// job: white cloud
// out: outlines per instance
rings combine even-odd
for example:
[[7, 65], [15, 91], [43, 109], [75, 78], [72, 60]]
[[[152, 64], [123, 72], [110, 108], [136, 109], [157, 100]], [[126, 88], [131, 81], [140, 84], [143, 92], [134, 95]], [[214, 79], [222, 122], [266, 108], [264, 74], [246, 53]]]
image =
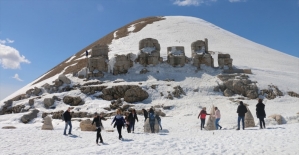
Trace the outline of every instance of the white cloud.
[[3, 45], [7, 43], [13, 43], [14, 41], [15, 40], [11, 40], [8, 38], [5, 40], [0, 40], [0, 44], [4, 44]]
[[15, 74], [14, 77], [11, 77], [19, 81], [23, 81], [24, 80], [20, 79], [18, 74]]
[[232, 3], [237, 2], [246, 2], [248, 0], [230, 0], [228, 1]]
[[[20, 63], [25, 63], [29, 64], [30, 62], [29, 60], [24, 57], [26, 56], [20, 55], [19, 51], [12, 47], [5, 45], [1, 43], [0, 46], [0, 63], [4, 69], [19, 69], [20, 67]], [[10, 41], [11, 43], [11, 40]]]
[[215, 2], [218, 0], [176, 0], [172, 3], [175, 5], [182, 6], [192, 6], [192, 5], [196, 6], [200, 6], [200, 5], [205, 3], [207, 4], [211, 2]]

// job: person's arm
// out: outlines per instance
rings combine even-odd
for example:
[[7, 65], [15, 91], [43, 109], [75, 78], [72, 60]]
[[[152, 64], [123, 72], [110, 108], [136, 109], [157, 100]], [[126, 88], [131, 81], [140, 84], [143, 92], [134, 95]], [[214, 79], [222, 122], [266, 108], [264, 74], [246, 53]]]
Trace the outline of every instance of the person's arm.
[[92, 126], [93, 125], [95, 121], [95, 117], [92, 122]]
[[111, 124], [112, 125], [116, 120], [116, 116], [115, 116]]
[[138, 118], [136, 113], [135, 116], [138, 123]]

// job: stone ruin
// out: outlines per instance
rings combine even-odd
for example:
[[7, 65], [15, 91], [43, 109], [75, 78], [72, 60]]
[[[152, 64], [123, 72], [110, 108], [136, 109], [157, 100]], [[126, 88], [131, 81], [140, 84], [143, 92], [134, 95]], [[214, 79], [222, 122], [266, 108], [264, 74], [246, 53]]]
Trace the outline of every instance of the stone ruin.
[[215, 114], [215, 109], [214, 104], [211, 108], [210, 114], [208, 119], [207, 122], [206, 126], [205, 127], [206, 130], [215, 130], [216, 129], [215, 124], [215, 119], [216, 121], [215, 117], [210, 116], [214, 114]]
[[214, 61], [211, 55], [208, 50], [208, 41], [205, 37], [205, 41], [199, 40], [196, 41], [191, 44], [192, 55], [193, 65], [199, 68], [201, 64], [205, 64], [207, 66], [214, 67]]
[[146, 38], [141, 40], [140, 39], [139, 46], [140, 53], [138, 56], [136, 60], [137, 63], [138, 61], [140, 65], [146, 66], [151, 64], [153, 65], [157, 65], [158, 63], [163, 61], [163, 60], [160, 56], [160, 45], [158, 41], [158, 40], [151, 38]]
[[167, 47], [167, 63], [175, 67], [176, 66], [184, 66], [187, 60], [186, 56], [185, 55], [184, 47], [182, 46], [173, 46], [171, 47]]
[[255, 127], [254, 117], [253, 116], [251, 112], [248, 107], [248, 105], [246, 105], [247, 111], [245, 114], [244, 120], [245, 128], [251, 127]]
[[115, 63], [113, 67], [113, 75], [124, 74], [128, 72], [128, 69], [132, 67], [133, 65], [133, 61], [131, 59], [131, 54], [126, 54], [128, 55], [115, 55]]
[[89, 71], [89, 77], [102, 77], [103, 75], [102, 71], [103, 72], [107, 72], [108, 70], [108, 65], [107, 63], [108, 59], [108, 55], [109, 49], [108, 45], [99, 45], [101, 44], [94, 46], [92, 49], [91, 55], [88, 61], [87, 67]]
[[52, 124], [52, 120], [50, 116], [46, 116], [44, 119], [44, 122], [42, 126], [42, 130], [53, 130], [54, 129]]
[[229, 54], [218, 54], [218, 62], [219, 68], [223, 69], [225, 67], [223, 66], [228, 66], [230, 70], [234, 68], [232, 68], [232, 63], [233, 59], [231, 59]]

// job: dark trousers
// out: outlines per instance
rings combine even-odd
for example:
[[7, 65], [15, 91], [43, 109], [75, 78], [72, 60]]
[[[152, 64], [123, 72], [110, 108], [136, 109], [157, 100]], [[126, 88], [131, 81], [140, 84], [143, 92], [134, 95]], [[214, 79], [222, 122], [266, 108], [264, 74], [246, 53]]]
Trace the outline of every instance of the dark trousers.
[[130, 130], [134, 132], [135, 121], [131, 122], [130, 123]]
[[201, 131], [202, 129], [203, 127], [204, 129], [205, 122], [205, 118], [200, 118], [201, 122]]
[[[265, 124], [264, 117], [260, 117], [262, 118], [259, 118], [260, 126], [260, 128], [264, 128], [263, 127], [265, 128]], [[263, 126], [262, 127], [262, 125], [263, 125]]]
[[131, 132], [130, 125], [128, 124], [126, 124], [128, 134], [129, 133]]
[[144, 122], [148, 119], [147, 118], [146, 116]]
[[123, 126], [124, 125], [117, 125], [117, 130], [119, 135], [119, 139], [122, 138], [121, 130]]
[[104, 142], [103, 141], [101, 134], [101, 128], [99, 126], [97, 129], [97, 137], [96, 135], [97, 139], [96, 137], [96, 143], [98, 143], [98, 139], [100, 138], [100, 142]]
[[246, 116], [239, 116], [238, 119], [238, 129], [240, 129], [240, 122], [242, 119], [242, 125], [244, 131], [245, 126], [244, 121], [244, 117]]

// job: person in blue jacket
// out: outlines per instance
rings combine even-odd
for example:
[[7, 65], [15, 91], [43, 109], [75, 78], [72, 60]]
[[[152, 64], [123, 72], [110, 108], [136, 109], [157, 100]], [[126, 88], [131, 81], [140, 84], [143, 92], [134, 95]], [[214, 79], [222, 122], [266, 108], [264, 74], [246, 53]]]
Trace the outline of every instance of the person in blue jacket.
[[117, 113], [112, 122], [111, 125], [115, 122], [114, 128], [116, 125], [117, 129], [119, 136], [120, 141], [122, 138], [121, 129], [125, 127], [125, 120], [120, 109], [119, 110], [118, 108]]

